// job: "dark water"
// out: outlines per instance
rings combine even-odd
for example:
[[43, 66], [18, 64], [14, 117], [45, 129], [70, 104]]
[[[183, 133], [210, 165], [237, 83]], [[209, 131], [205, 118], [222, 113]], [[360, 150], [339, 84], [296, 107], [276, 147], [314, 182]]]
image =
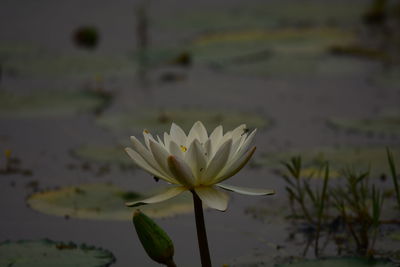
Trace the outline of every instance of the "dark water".
[[[19, 62], [11, 68], [8, 64], [15, 55], [13, 51], [1, 53], [0, 61], [3, 67], [0, 90], [16, 92], [26, 92], [43, 89], [52, 90], [79, 90], [98, 75], [102, 77], [104, 87], [116, 96], [105, 113], [140, 109], [160, 109], [188, 107], [254, 112], [272, 120], [272, 126], [257, 133], [256, 144], [258, 148], [256, 155], [292, 149], [303, 149], [325, 146], [368, 145], [399, 146], [399, 139], [335, 131], [327, 126], [326, 119], [332, 117], [367, 117], [389, 108], [398, 108], [400, 101], [400, 84], [372, 83], [371, 79], [385, 71], [380, 62], [359, 58], [336, 58], [337, 62], [326, 71], [320, 71], [324, 66], [324, 58], [316, 63], [318, 67], [310, 71], [298, 71], [307, 68], [307, 55], [304, 61], [304, 66], [286, 73], [284, 68], [278, 73], [258, 75], [254, 72], [238, 72], [215, 68], [213, 61], [194, 56], [194, 62], [190, 69], [166, 66], [161, 63], [147, 72], [148, 85], [136, 78], [135, 66], [121, 67], [110, 65], [97, 71], [80, 72], [61, 64], [55, 73], [51, 60], [37, 66], [29, 57], [39, 58], [50, 55], [69, 57], [91, 56], [103, 58], [132, 59], [137, 45], [135, 9], [139, 1], [0, 1], [0, 46], [13, 47], [17, 44], [36, 49], [25, 57], [27, 64]], [[93, 172], [66, 168], [69, 163], [80, 164], [80, 160], [69, 153], [83, 144], [111, 144], [125, 142], [136, 132], [119, 133], [99, 127], [95, 122], [96, 116], [90, 113], [79, 113], [72, 116], [57, 118], [13, 118], [5, 117], [0, 119], [0, 149], [11, 149], [13, 154], [19, 157], [23, 166], [33, 171], [32, 177], [19, 174], [0, 176], [1, 201], [0, 240], [39, 239], [46, 238], [92, 244], [112, 251], [118, 260], [113, 266], [157, 266], [148, 259], [140, 245], [130, 221], [122, 222], [68, 219], [41, 214], [27, 207], [24, 200], [33, 191], [25, 185], [37, 180], [40, 189], [94, 182], [111, 182], [128, 190], [151, 189], [155, 182], [142, 171], [121, 171], [116, 168], [97, 178]], [[286, 242], [288, 225], [283, 218], [285, 212], [258, 220], [244, 212], [250, 207], [256, 208], [285, 206], [286, 196], [282, 179], [266, 167], [258, 168], [247, 168], [231, 179], [230, 183], [244, 186], [274, 188], [278, 194], [264, 199], [232, 194], [228, 212], [209, 211], [205, 213], [212, 259], [215, 265], [255, 262], [301, 254], [303, 247]], [[181, 50], [196, 37], [207, 33], [233, 31], [240, 29], [260, 29], [275, 30], [280, 27], [300, 27], [307, 15], [301, 16], [301, 10], [298, 20], [277, 20], [278, 16], [263, 23], [262, 9], [275, 1], [200, 1], [170, 1], [151, 1], [148, 8], [150, 48], [177, 47]], [[175, 242], [177, 266], [200, 266], [193, 214], [158, 220]], [[70, 40], [73, 30], [82, 25], [93, 25], [98, 28], [100, 35], [99, 46], [93, 51], [82, 51]], [[329, 23], [329, 11], [317, 8], [309, 20], [315, 28]], [[351, 14], [334, 24], [346, 30], [356, 30], [360, 27], [359, 16]], [[176, 82], [162, 82], [159, 77], [167, 71], [184, 75], [186, 79]], [[297, 1], [310, 6], [318, 1]], [[285, 1], [281, 6], [290, 8], [292, 1]], [[346, 5], [346, 1], [339, 1], [338, 6]], [[277, 244], [286, 248], [277, 250]], [[281, 17], [294, 17], [290, 13]]]

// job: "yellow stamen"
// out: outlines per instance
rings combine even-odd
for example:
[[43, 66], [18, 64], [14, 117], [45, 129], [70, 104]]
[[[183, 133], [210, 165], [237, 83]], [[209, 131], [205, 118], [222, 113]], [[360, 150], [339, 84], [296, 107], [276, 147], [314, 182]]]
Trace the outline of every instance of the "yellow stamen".
[[149, 134], [150, 133], [146, 128], [144, 131], [145, 134]]
[[186, 152], [187, 151], [187, 147], [182, 145], [180, 147], [182, 152]]

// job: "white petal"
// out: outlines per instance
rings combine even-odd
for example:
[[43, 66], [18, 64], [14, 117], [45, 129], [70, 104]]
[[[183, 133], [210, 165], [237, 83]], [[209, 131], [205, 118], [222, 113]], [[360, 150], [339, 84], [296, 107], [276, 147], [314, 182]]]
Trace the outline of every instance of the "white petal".
[[133, 207], [154, 203], [156, 203], [164, 201], [174, 197], [178, 195], [186, 190], [184, 187], [174, 187], [166, 188], [165, 190], [158, 194], [149, 198], [141, 200], [130, 202], [125, 204], [126, 206]]
[[154, 168], [149, 165], [137, 152], [132, 149], [128, 147], [125, 150], [128, 154], [138, 166], [146, 171], [152, 175], [165, 180], [168, 182], [176, 184], [177, 182], [173, 179], [164, 175], [160, 172]]
[[201, 177], [201, 175], [205, 172], [207, 164], [207, 159], [205, 155], [204, 156], [204, 152], [203, 148], [198, 140], [194, 140], [194, 141], [189, 148], [185, 155], [185, 161], [190, 167], [195, 178], [195, 182], [196, 186], [200, 181]]
[[211, 145], [215, 147], [218, 145], [223, 136], [223, 128], [220, 124], [220, 126], [216, 127], [210, 135]]
[[243, 134], [244, 133], [245, 133], [246, 126], [247, 125], [243, 124], [239, 126], [232, 131], [232, 137], [234, 140], [235, 141], [240, 138]]
[[251, 148], [248, 152], [244, 154], [239, 158], [235, 161], [225, 167], [221, 172], [215, 182], [216, 183], [218, 183], [231, 177], [241, 170], [247, 163], [250, 159], [254, 153], [256, 149], [256, 147]]
[[170, 144], [171, 139], [169, 134], [165, 132], [164, 135], [164, 143], [165, 147], [169, 147], [169, 142]]
[[173, 122], [170, 130], [170, 134], [171, 140], [175, 141], [178, 145], [182, 145], [186, 146], [186, 140], [187, 138], [185, 133], [179, 126], [174, 123]]
[[164, 146], [165, 147], [164, 143], [163, 142], [159, 136], [157, 134], [157, 139], [158, 143]]
[[260, 195], [270, 195], [275, 194], [275, 191], [271, 189], [265, 189], [253, 188], [241, 187], [224, 184], [216, 184], [218, 187], [231, 191], [242, 194], [249, 195], [257, 196]]
[[171, 156], [168, 157], [168, 164], [170, 171], [173, 175], [174, 178], [181, 184], [191, 189], [194, 185], [194, 178], [191, 170], [189, 166], [183, 161], [177, 157], [171, 155]]
[[213, 153], [215, 153], [227, 140], [232, 139], [232, 132], [227, 132], [220, 140], [216, 145], [215, 147], [213, 143]]
[[215, 179], [216, 179], [220, 171], [224, 168], [229, 156], [230, 151], [232, 143], [232, 139], [230, 139], [224, 143], [215, 154], [211, 161], [210, 161], [204, 174], [202, 180], [202, 184], [207, 185], [213, 184]]
[[232, 144], [232, 146], [229, 157], [228, 162], [230, 162], [235, 156], [239, 150], [240, 144], [242, 144], [244, 142], [245, 136], [240, 137], [242, 138], [237, 138], [237, 140], [234, 140]]
[[189, 133], [187, 140], [187, 145], [189, 145], [194, 141], [192, 140], [198, 139], [201, 143], [205, 143], [207, 141], [208, 137], [207, 131], [203, 124], [199, 121], [197, 121], [192, 127]]
[[162, 146], [156, 142], [150, 140], [149, 143], [150, 148], [153, 156], [156, 162], [158, 163], [162, 170], [170, 176], [172, 176], [168, 166], [167, 160], [168, 156], [170, 156], [169, 152]]
[[231, 156], [230, 161], [228, 164], [232, 164], [233, 162], [238, 160], [240, 158], [246, 153], [248, 152], [248, 148], [252, 142], [253, 139], [256, 133], [257, 129], [250, 133], [250, 135], [243, 141], [242, 145], [240, 145], [236, 153]]
[[204, 154], [207, 159], [207, 163], [212, 157], [212, 144], [211, 139], [208, 139], [204, 145], [203, 146]]
[[151, 152], [148, 150], [146, 148], [135, 136], [131, 136], [131, 139], [130, 137], [133, 147], [133, 149], [145, 160], [151, 167], [155, 169], [161, 173], [165, 176], [168, 176], [162, 169], [158, 163], [155, 160]]
[[148, 130], [144, 130], [143, 133], [144, 138], [145, 142], [146, 145], [149, 150], [150, 150], [150, 146], [149, 141], [151, 140], [155, 142], [156, 142], [152, 135]]
[[224, 138], [223, 131], [223, 127], [221, 126], [216, 127], [210, 136], [211, 143], [210, 156], [208, 157], [212, 158], [218, 149], [219, 149], [220, 145], [224, 143], [224, 142], [229, 139], [222, 139]]
[[196, 193], [200, 198], [204, 204], [211, 208], [216, 209], [221, 211], [225, 211], [227, 208], [229, 200], [229, 195], [224, 192], [218, 190], [214, 187], [196, 187], [195, 190]]
[[182, 159], [184, 158], [184, 156], [181, 149], [175, 142], [171, 140], [169, 146], [169, 150], [170, 154], [171, 154]]
[[243, 143], [240, 148], [240, 151], [245, 152], [243, 151], [247, 151], [247, 149], [250, 145], [257, 131], [257, 129], [254, 129], [249, 135]]

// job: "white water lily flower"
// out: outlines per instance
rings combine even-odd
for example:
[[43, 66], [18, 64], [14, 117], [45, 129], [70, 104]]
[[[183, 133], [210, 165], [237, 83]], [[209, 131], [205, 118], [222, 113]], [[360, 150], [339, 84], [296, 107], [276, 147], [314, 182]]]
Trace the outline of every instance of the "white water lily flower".
[[164, 132], [163, 141], [158, 135], [156, 140], [147, 130], [143, 131], [145, 146], [136, 137], [131, 136], [133, 147], [125, 150], [137, 165], [155, 177], [164, 180], [173, 185], [159, 194], [143, 200], [125, 204], [132, 207], [147, 204], [160, 202], [174, 197], [187, 190], [194, 191], [207, 206], [222, 211], [226, 210], [229, 198], [227, 193], [223, 192], [219, 188], [247, 195], [269, 195], [275, 192], [272, 190], [245, 188], [221, 183], [234, 175], [244, 167], [255, 151], [256, 147], [249, 148], [256, 131], [249, 132], [244, 124], [224, 134], [222, 126], [216, 127], [210, 136], [202, 123], [198, 121], [193, 126], [188, 135], [177, 125], [173, 123], [169, 134]]

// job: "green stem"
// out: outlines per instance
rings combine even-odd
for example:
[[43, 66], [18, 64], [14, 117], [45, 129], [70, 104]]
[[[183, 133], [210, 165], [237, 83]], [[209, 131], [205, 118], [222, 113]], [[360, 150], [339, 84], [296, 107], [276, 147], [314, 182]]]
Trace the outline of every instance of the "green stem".
[[299, 196], [299, 200], [298, 201], [302, 210], [304, 215], [308, 221], [312, 224], [314, 223], [314, 221], [310, 215], [310, 214], [307, 209], [304, 200], [304, 192], [301, 186], [300, 181], [300, 176], [298, 177], [296, 177], [296, 181], [297, 191]]
[[388, 147], [387, 149], [387, 155], [391, 172], [394, 184], [396, 195], [397, 200], [398, 208], [400, 208], [400, 188], [397, 179], [397, 174], [395, 165], [393, 156]]
[[211, 262], [207, 238], [203, 212], [202, 202], [198, 195], [192, 190], [194, 204], [195, 216], [197, 232], [199, 249], [200, 251], [201, 261], [202, 267], [212, 267]]
[[322, 218], [323, 218], [325, 201], [327, 189], [329, 177], [329, 164], [327, 164], [325, 170], [325, 172], [323, 186], [320, 202], [320, 204], [318, 201], [319, 206], [318, 211], [318, 217], [316, 234], [315, 249], [315, 255], [318, 259], [319, 255], [319, 241], [321, 228]]
[[174, 261], [173, 260], [172, 258], [170, 261], [166, 262], [165, 266], [166, 265], [168, 267], [177, 267]]

